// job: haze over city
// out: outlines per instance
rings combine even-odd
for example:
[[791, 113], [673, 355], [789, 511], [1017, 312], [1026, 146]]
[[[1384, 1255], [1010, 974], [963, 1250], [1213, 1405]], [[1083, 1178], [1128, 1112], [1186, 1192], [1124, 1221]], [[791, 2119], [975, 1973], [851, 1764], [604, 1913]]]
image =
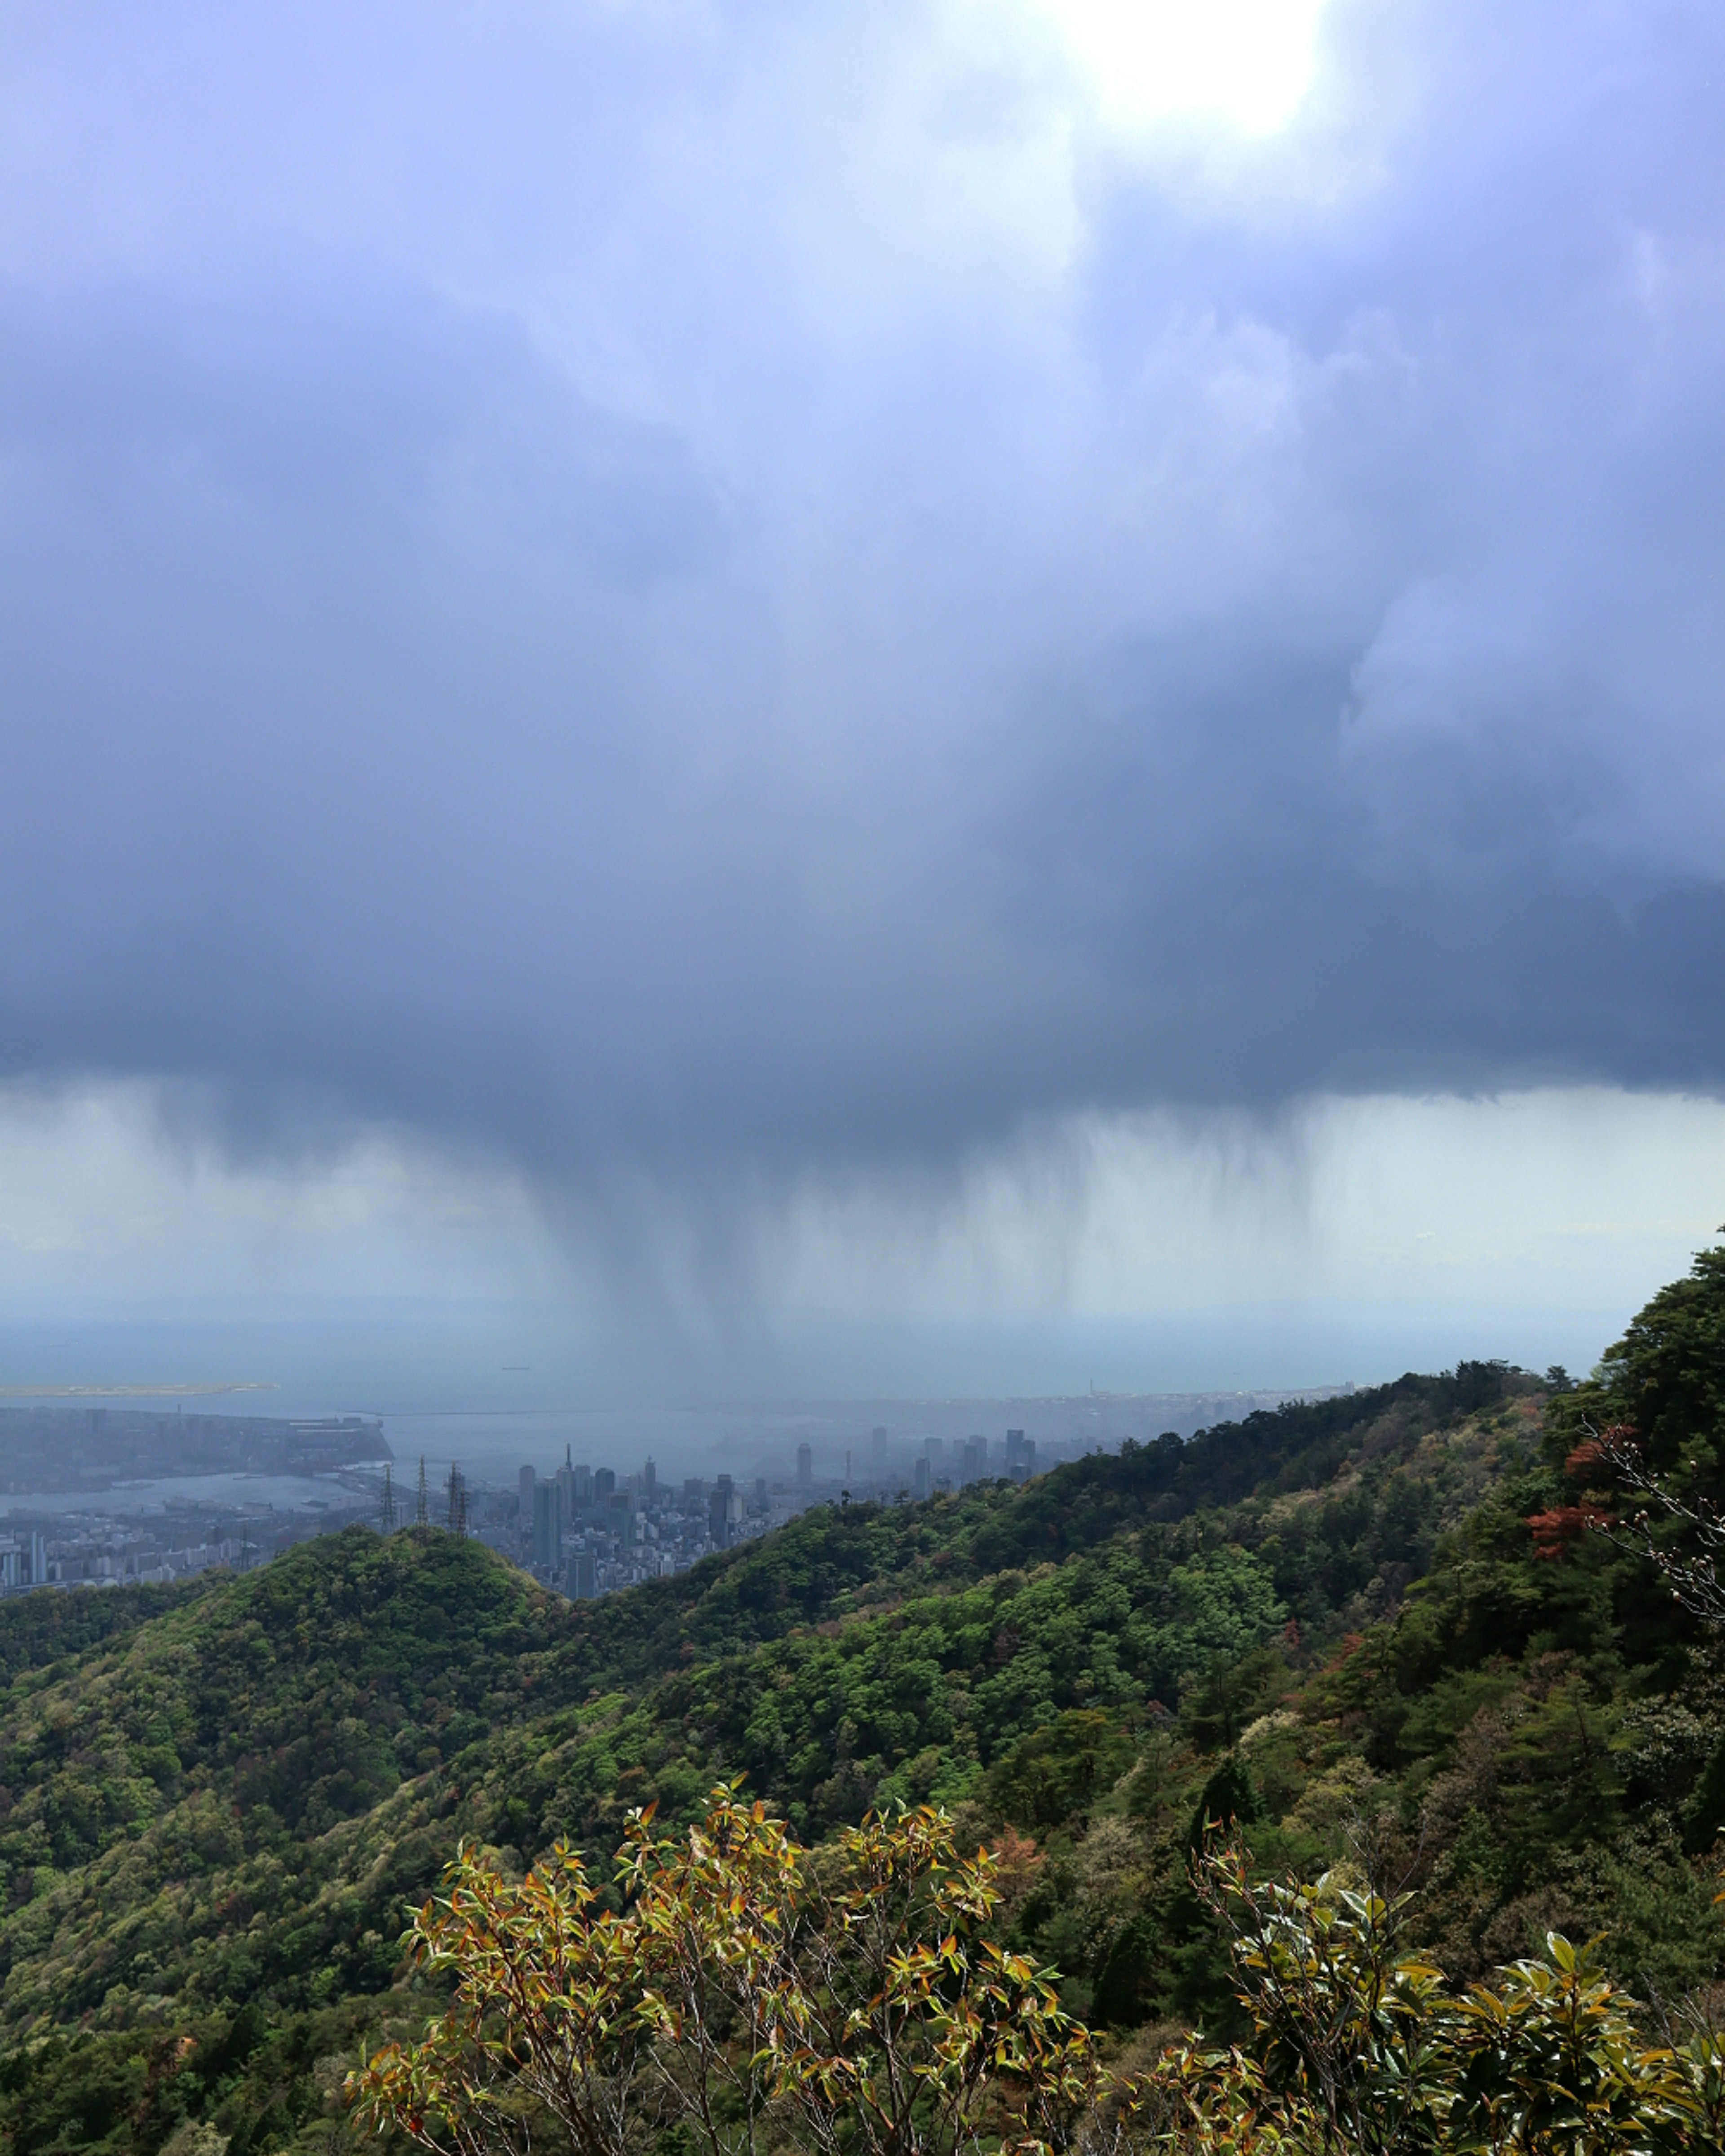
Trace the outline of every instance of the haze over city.
[[947, 0], [823, 10], [661, 5], [8, 10], [0, 36], [0, 593], [8, 838], [0, 857], [0, 1383], [271, 1383], [280, 1414], [722, 1410], [735, 1404], [1322, 1387], [1484, 1356], [1583, 1368], [1725, 1216], [1722, 489], [1721, 23], [1713, 8], [1229, 1], [1204, 9]]

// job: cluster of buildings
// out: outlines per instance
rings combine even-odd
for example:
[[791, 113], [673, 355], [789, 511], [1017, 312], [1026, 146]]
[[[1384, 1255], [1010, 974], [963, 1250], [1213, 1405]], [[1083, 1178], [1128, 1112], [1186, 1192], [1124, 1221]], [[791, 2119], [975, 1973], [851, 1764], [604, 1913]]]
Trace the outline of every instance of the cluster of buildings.
[[[999, 1439], [897, 1435], [881, 1425], [849, 1439], [819, 1431], [820, 1460], [809, 1440], [796, 1445], [793, 1477], [696, 1476], [662, 1482], [651, 1457], [634, 1474], [566, 1460], [549, 1475], [522, 1466], [514, 1489], [470, 1482], [456, 1466], [429, 1484], [422, 1459], [416, 1490], [396, 1487], [390, 1450], [374, 1418], [275, 1424], [259, 1418], [125, 1414], [96, 1411], [0, 1418], [0, 1460], [14, 1470], [10, 1531], [0, 1527], [0, 1594], [37, 1588], [173, 1581], [218, 1565], [245, 1570], [295, 1542], [362, 1517], [388, 1531], [414, 1521], [480, 1537], [571, 1598], [588, 1598], [673, 1572], [764, 1531], [817, 1502], [911, 1501], [984, 1479], [1026, 1476], [1037, 1471], [1037, 1445], [1019, 1429]], [[289, 1462], [318, 1476], [291, 1496], [281, 1482], [240, 1482], [219, 1500], [175, 1476], [223, 1460], [243, 1461], [241, 1475]], [[49, 1486], [57, 1474], [62, 1482], [96, 1481], [113, 1493], [98, 1503], [46, 1496], [19, 1504], [16, 1485]], [[167, 1466], [166, 1479], [127, 1489], [116, 1471], [131, 1464]], [[8, 1461], [5, 1439], [21, 1440]], [[381, 1494], [370, 1476], [382, 1466]]]
[[[952, 1441], [937, 1435], [895, 1442], [887, 1427], [875, 1426], [865, 1449], [849, 1448], [845, 1454], [844, 1488], [847, 1493], [878, 1498], [925, 1499], [937, 1491], [961, 1487], [987, 1479], [1025, 1479], [1037, 1472], [1037, 1445], [1022, 1429], [1009, 1429], [999, 1445], [980, 1433]], [[812, 1446], [805, 1442], [798, 1448], [797, 1476], [798, 1489], [812, 1492], [815, 1482]]]
[[564, 1463], [547, 1476], [526, 1465], [520, 1469], [513, 1535], [493, 1536], [480, 1521], [475, 1531], [507, 1548], [542, 1581], [575, 1599], [588, 1599], [641, 1580], [684, 1570], [701, 1557], [760, 1533], [820, 1499], [859, 1497], [909, 1501], [987, 1478], [1025, 1478], [1036, 1471], [1036, 1443], [1021, 1430], [1009, 1430], [1002, 1443], [978, 1435], [951, 1444], [937, 1436], [895, 1444], [887, 1428], [875, 1427], [865, 1448], [845, 1449], [842, 1478], [830, 1460], [818, 1481], [812, 1444], [798, 1445], [794, 1483], [773, 1483], [764, 1476], [745, 1481], [726, 1474], [662, 1483], [650, 1456], [639, 1472], [620, 1476], [612, 1468], [574, 1462], [568, 1446]]
[[[1024, 1479], [1036, 1473], [1036, 1442], [1022, 1430], [1009, 1430], [999, 1446], [981, 1434], [950, 1442], [938, 1435], [925, 1438], [908, 1462], [891, 1460], [887, 1431], [878, 1428], [871, 1433], [870, 1487], [882, 1491], [896, 1481], [914, 1499], [926, 1498], [937, 1490], [965, 1486], [975, 1481], [1002, 1478]], [[908, 1465], [908, 1482], [903, 1479], [902, 1469]]]
[[660, 1482], [650, 1456], [639, 1472], [619, 1477], [614, 1469], [575, 1463], [567, 1447], [565, 1463], [547, 1476], [524, 1466], [518, 1477], [517, 1553], [539, 1578], [578, 1599], [686, 1568], [701, 1557], [747, 1537], [792, 1515], [810, 1499], [770, 1489], [765, 1476], [743, 1485], [725, 1473], [711, 1481], [693, 1476], [675, 1486]]
[[0, 1594], [40, 1589], [174, 1581], [222, 1565], [245, 1570], [290, 1544], [371, 1512], [369, 1473], [392, 1457], [377, 1417], [356, 1415], [300, 1419], [126, 1407], [36, 1405], [0, 1409]]
[[0, 1594], [44, 1586], [64, 1588], [173, 1582], [220, 1565], [246, 1570], [307, 1535], [325, 1531], [334, 1522], [321, 1516], [309, 1520], [274, 1514], [258, 1521], [222, 1520], [202, 1522], [135, 1519], [84, 1516], [0, 1534]]

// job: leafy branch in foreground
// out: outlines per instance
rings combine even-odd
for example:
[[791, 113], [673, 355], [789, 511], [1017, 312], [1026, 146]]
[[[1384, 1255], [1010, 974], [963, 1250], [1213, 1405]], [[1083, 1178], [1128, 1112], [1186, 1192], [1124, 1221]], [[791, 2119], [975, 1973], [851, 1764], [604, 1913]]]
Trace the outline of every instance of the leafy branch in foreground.
[[1200, 1892], [1230, 1928], [1240, 1999], [1253, 2024], [1250, 2046], [1228, 2052], [1174, 2049], [1127, 2089], [1127, 2113], [1168, 2156], [1278, 2156], [1278, 2152], [1354, 2151], [1384, 2156], [1696, 2156], [1725, 2147], [1725, 2036], [1699, 2022], [1666, 2045], [1648, 2045], [1634, 2019], [1635, 2003], [1610, 1984], [1589, 1951], [1550, 1933], [1545, 1953], [1499, 1969], [1495, 1984], [1452, 1994], [1430, 1962], [1399, 1948], [1409, 1897], [1391, 1902], [1327, 1877], [1312, 1885], [1262, 1885], [1254, 1881], [1240, 1851], [1210, 1853], [1200, 1868]]
[[778, 2052], [781, 2089], [791, 2096], [808, 2144], [824, 2155], [892, 2156], [972, 2147], [1015, 2128], [1021, 2147], [1063, 2148], [1095, 2095], [1089, 2033], [1060, 2011], [1050, 1973], [978, 1936], [1000, 1901], [989, 1853], [957, 1861], [947, 1819], [926, 1808], [888, 1820], [875, 1815], [842, 1834], [832, 1858], [810, 1866], [806, 1923]]
[[451, 2003], [416, 2046], [387, 2046], [347, 2085], [362, 2123], [397, 2128], [439, 2156], [523, 2156], [546, 2131], [581, 2156], [629, 2156], [672, 2124], [706, 2156], [747, 2156], [788, 2138], [823, 2156], [942, 2156], [1009, 2144], [1031, 2153], [1064, 2148], [1095, 2097], [1089, 2035], [1060, 2010], [1050, 1973], [978, 1936], [999, 1902], [988, 1854], [959, 1861], [946, 1815], [927, 1809], [865, 1820], [830, 1850], [811, 1853], [732, 1784], [715, 1791], [705, 1820], [683, 1837], [654, 1838], [651, 1810], [632, 1815], [619, 1869], [624, 1912], [602, 1912], [579, 1861], [564, 1848], [518, 1886], [466, 1845], [449, 1869], [446, 1895], [417, 1912], [408, 1938], [421, 1969], [453, 1979]]
[[449, 1869], [447, 1895], [418, 1911], [409, 1934], [421, 1967], [453, 1979], [451, 2002], [416, 2046], [387, 2046], [347, 2083], [360, 2121], [446, 2156], [526, 2156], [541, 2138], [582, 2156], [634, 2156], [661, 2139], [716, 2156], [793, 2148], [822, 2156], [1696, 2156], [1725, 2147], [1725, 2037], [1700, 2023], [1661, 2046], [1646, 2042], [1629, 2000], [1583, 1949], [1552, 1933], [1545, 1953], [1499, 1970], [1496, 1985], [1452, 1994], [1437, 1968], [1399, 1945], [1408, 1897], [1389, 1902], [1328, 1876], [1312, 1885], [1260, 1882], [1239, 1848], [1209, 1851], [1198, 1866], [1199, 1893], [1228, 1930], [1250, 2040], [1227, 2050], [1187, 2039], [1139, 2075], [1112, 2077], [1098, 2065], [1089, 2032], [1060, 2010], [1051, 1974], [982, 1935], [1000, 1902], [989, 1853], [959, 1860], [947, 1819], [931, 1809], [866, 1820], [830, 1848], [809, 1851], [732, 1784], [715, 1791], [706, 1820], [682, 1837], [655, 1838], [650, 1811], [634, 1815], [619, 1866], [624, 1912], [603, 1910], [578, 1860], [563, 1848], [518, 1885], [467, 1846]]

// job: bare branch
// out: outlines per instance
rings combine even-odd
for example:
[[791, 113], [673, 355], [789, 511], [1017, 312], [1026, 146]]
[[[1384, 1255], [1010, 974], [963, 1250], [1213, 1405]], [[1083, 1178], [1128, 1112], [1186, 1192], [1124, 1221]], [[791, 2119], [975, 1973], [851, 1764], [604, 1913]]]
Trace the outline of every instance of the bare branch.
[[[1703, 1496], [1687, 1502], [1648, 1471], [1641, 1450], [1627, 1424], [1614, 1424], [1599, 1432], [1584, 1421], [1586, 1440], [1568, 1458], [1572, 1472], [1596, 1462], [1608, 1467], [1624, 1486], [1651, 1502], [1624, 1520], [1590, 1515], [1587, 1525], [1620, 1550], [1648, 1559], [1668, 1582], [1674, 1600], [1710, 1626], [1725, 1629], [1725, 1585], [1718, 1576], [1717, 1560], [1725, 1555], [1725, 1514]], [[1654, 1532], [1658, 1520], [1681, 1524], [1692, 1537], [1696, 1554], [1680, 1554]]]

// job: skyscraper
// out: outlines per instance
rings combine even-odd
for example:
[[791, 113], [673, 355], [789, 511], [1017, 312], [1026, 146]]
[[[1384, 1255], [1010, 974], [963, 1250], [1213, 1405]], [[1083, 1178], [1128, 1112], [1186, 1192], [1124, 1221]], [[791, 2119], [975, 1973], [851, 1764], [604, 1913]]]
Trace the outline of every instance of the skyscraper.
[[811, 1487], [813, 1477], [812, 1448], [808, 1442], [798, 1444], [796, 1457], [796, 1478], [799, 1487], [806, 1491]]
[[558, 1492], [554, 1481], [536, 1482], [533, 1491], [531, 1520], [532, 1535], [532, 1562], [536, 1568], [554, 1568], [559, 1560], [561, 1523], [558, 1516]]
[[576, 1486], [576, 1473], [570, 1458], [570, 1448], [566, 1445], [566, 1460], [556, 1471], [560, 1526], [568, 1527], [576, 1518], [578, 1500]]

